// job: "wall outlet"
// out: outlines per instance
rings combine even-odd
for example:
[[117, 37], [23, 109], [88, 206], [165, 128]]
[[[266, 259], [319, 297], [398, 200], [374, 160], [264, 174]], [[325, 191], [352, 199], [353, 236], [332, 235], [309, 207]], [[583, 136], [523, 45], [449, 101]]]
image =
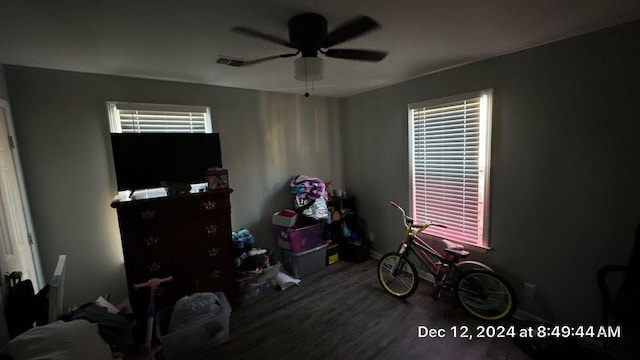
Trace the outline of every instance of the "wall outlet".
[[528, 297], [533, 297], [535, 293], [535, 287], [537, 287], [533, 284], [525, 282], [524, 285], [524, 295]]
[[373, 232], [369, 232], [369, 241], [374, 242], [374, 234]]

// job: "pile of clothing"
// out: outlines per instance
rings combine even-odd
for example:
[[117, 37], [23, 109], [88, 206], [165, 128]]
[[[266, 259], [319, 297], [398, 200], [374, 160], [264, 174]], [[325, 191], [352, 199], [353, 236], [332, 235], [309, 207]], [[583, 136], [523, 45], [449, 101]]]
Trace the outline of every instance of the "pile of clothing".
[[242, 228], [236, 232], [232, 232], [232, 239], [235, 250], [235, 255], [236, 277], [241, 278], [258, 274], [263, 270], [278, 263], [278, 261], [270, 250], [253, 247], [254, 242], [254, 238], [249, 230]]
[[236, 278], [242, 278], [259, 274], [265, 269], [266, 269], [279, 263], [271, 250], [259, 248], [254, 248], [249, 251], [244, 253], [236, 259]]
[[298, 175], [292, 179], [290, 185], [291, 193], [295, 195], [295, 201], [294, 206], [297, 212], [307, 217], [317, 220], [322, 220], [327, 219], [329, 215], [326, 203], [328, 196], [325, 183], [320, 179], [316, 177], [311, 177], [304, 175]]
[[248, 250], [252, 248], [254, 243], [254, 238], [250, 231], [246, 229], [242, 228], [236, 232], [232, 232], [232, 241], [236, 249]]

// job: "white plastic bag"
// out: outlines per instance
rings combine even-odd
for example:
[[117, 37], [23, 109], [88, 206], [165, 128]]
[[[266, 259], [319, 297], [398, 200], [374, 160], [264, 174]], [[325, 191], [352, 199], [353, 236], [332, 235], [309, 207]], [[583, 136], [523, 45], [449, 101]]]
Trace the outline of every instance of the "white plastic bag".
[[325, 199], [321, 197], [317, 199], [313, 200], [307, 199], [302, 199], [296, 195], [294, 207], [298, 209], [304, 206], [313, 201], [312, 205], [306, 209], [302, 211], [302, 215], [312, 218], [316, 220], [320, 220], [327, 219], [329, 215], [327, 205]]
[[176, 302], [172, 312], [168, 329], [168, 333], [171, 333], [192, 325], [208, 318], [217, 316], [221, 310], [221, 300], [215, 294], [208, 292], [201, 293], [195, 293], [191, 295], [183, 297]]

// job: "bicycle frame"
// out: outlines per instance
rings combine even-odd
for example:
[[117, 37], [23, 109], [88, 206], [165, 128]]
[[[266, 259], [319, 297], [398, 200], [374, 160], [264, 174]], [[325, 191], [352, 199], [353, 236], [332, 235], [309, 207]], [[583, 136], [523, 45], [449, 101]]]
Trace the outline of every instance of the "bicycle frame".
[[401, 243], [398, 252], [403, 256], [408, 258], [408, 253], [414, 253], [420, 261], [434, 277], [435, 282], [437, 286], [448, 288], [452, 285], [442, 280], [447, 280], [451, 271], [456, 273], [460, 272], [459, 265], [470, 265], [475, 267], [493, 271], [492, 269], [485, 265], [476, 261], [459, 261], [460, 258], [451, 254], [444, 255], [436, 250], [418, 235], [424, 232], [424, 230], [430, 226], [437, 226], [446, 227], [446, 226], [432, 223], [428, 221], [421, 225], [413, 225], [413, 219], [407, 216], [403, 208], [393, 202], [390, 204], [402, 213], [406, 229], [406, 237]]
[[[454, 264], [458, 261], [449, 255], [444, 256], [437, 251], [417, 235], [426, 229], [430, 224], [426, 224], [417, 228], [417, 231], [412, 230], [412, 227], [408, 227], [406, 239], [401, 242], [399, 253], [408, 257], [408, 253], [413, 253], [434, 277], [437, 285], [442, 287], [441, 281], [445, 274], [446, 276], [451, 269], [456, 272]], [[443, 268], [448, 268], [443, 271]]]
[[418, 286], [420, 274], [411, 258], [412, 252], [432, 275], [434, 279], [433, 284], [436, 291], [431, 296], [437, 301], [441, 296], [442, 290], [451, 291], [466, 311], [471, 315], [477, 318], [490, 321], [503, 319], [512, 315], [516, 306], [515, 293], [512, 287], [489, 267], [479, 261], [463, 260], [471, 254], [460, 244], [455, 244], [445, 239], [441, 239], [446, 248], [441, 252], [437, 251], [433, 246], [419, 236], [430, 226], [445, 226], [427, 221], [420, 225], [414, 225], [414, 219], [406, 215], [404, 209], [395, 203], [390, 204], [402, 212], [407, 235], [401, 242], [397, 252], [391, 252], [382, 256], [378, 264], [378, 279], [386, 291], [397, 298], [404, 299], [414, 294]]
[[432, 256], [441, 261], [445, 260], [437, 251], [423, 240], [417, 236], [420, 233], [429, 226], [426, 223], [425, 226], [420, 227], [418, 231], [413, 231], [411, 227], [408, 228], [405, 240], [401, 241], [399, 252], [401, 255], [407, 251], [415, 253], [416, 255], [432, 274], [437, 271], [437, 262], [431, 259]]

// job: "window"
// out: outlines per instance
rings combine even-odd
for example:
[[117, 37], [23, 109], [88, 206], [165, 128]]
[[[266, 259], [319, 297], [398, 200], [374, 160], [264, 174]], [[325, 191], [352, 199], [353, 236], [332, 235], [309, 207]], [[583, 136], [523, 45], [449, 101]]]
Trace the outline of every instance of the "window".
[[409, 130], [412, 215], [419, 224], [428, 220], [445, 225], [449, 228], [429, 227], [425, 233], [449, 240], [474, 245], [480, 247], [488, 247], [488, 217], [489, 173], [492, 90], [478, 92], [417, 103], [409, 105]]
[[209, 108], [204, 106], [188, 106], [156, 104], [148, 104], [113, 102], [108, 102], [107, 104], [110, 122], [111, 133], [211, 133], [212, 131]]

